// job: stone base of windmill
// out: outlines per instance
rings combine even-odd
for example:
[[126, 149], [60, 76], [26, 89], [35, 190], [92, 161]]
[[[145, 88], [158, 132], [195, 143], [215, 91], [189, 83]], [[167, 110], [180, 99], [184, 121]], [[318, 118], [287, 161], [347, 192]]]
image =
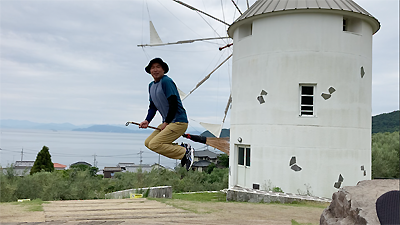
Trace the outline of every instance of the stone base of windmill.
[[379, 197], [387, 192], [394, 190], [399, 190], [399, 179], [379, 179], [377, 180], [371, 180], [361, 181], [355, 186], [346, 186], [342, 188], [337, 192], [333, 194], [330, 206], [325, 209], [322, 214], [320, 220], [320, 225], [338, 225], [357, 224], [361, 225], [372, 224], [380, 224], [376, 211], [376, 201]]

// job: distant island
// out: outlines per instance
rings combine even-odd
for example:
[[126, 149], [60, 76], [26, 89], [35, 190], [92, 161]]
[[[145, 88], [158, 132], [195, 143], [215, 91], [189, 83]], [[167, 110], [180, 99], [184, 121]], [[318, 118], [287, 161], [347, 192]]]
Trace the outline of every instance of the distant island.
[[105, 132], [122, 133], [135, 133], [139, 131], [137, 131], [131, 130], [127, 128], [120, 127], [108, 125], [95, 125], [85, 128], [79, 128], [71, 130], [73, 131], [77, 131], [96, 132]]

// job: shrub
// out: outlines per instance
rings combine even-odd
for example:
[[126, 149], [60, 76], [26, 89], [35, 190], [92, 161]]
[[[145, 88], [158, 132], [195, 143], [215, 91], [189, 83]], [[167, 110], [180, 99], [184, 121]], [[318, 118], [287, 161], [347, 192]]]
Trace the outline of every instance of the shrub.
[[222, 169], [214, 168], [210, 174], [202, 172], [192, 171], [187, 172], [185, 168], [177, 168], [175, 172], [163, 169], [155, 169], [150, 172], [137, 171], [137, 172], [116, 173], [113, 179], [105, 179], [93, 175], [90, 170], [69, 169], [64, 171], [44, 172], [44, 171], [21, 177], [15, 176], [11, 173], [7, 175], [0, 173], [0, 201], [15, 201], [22, 198], [37, 199], [41, 199], [45, 201], [54, 200], [94, 199], [103, 198], [106, 193], [122, 190], [156, 186], [172, 186], [174, 192], [205, 191], [220, 190], [228, 187], [228, 168]]

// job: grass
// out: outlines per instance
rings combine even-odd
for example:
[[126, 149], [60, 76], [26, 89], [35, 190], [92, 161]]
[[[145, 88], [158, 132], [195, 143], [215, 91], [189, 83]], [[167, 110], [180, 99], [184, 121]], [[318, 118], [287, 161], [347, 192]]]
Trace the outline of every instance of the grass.
[[[222, 192], [215, 193], [191, 193], [187, 194], [179, 193], [173, 193], [172, 199], [151, 198], [151, 200], [155, 200], [164, 203], [173, 207], [199, 214], [206, 213], [212, 213], [212, 211], [204, 211], [200, 212], [196, 209], [190, 206], [190, 204], [186, 204], [181, 201], [196, 202], [226, 202], [226, 194]], [[306, 207], [319, 208], [323, 209], [330, 205], [328, 203], [324, 203], [309, 201], [295, 201], [291, 203], [283, 204], [278, 202], [270, 203], [258, 203], [238, 202], [235, 203], [242, 204], [263, 204], [278, 205], [294, 207]], [[292, 225], [310, 225], [310, 223], [305, 223], [305, 224], [292, 220]]]
[[[188, 194], [178, 193], [174, 193], [173, 192], [172, 199], [176, 199], [188, 201], [212, 202], [226, 202], [226, 194], [222, 192], [218, 192], [216, 193], [192, 193]], [[307, 201], [293, 201], [295, 202], [283, 204], [283, 203], [278, 202], [264, 203], [251, 203], [254, 204], [272, 204], [285, 205], [297, 207], [307, 207], [324, 208], [328, 207], [330, 203], [321, 202]], [[162, 202], [167, 203], [164, 201], [168, 201], [168, 199], [152, 199]], [[247, 203], [248, 205], [248, 202], [237, 202], [240, 203]]]
[[300, 223], [292, 219], [291, 221], [291, 225], [313, 225], [310, 223]]
[[43, 205], [41, 204], [48, 204], [49, 202], [42, 201], [41, 199], [35, 199], [30, 201], [16, 202], [12, 203], [13, 205], [17, 205], [22, 206], [27, 208], [27, 211], [44, 211], [43, 209]]
[[226, 202], [226, 194], [221, 192], [216, 192], [218, 193], [195, 193], [187, 194], [177, 193], [173, 193], [172, 199], [177, 199], [189, 201], [212, 202]]
[[305, 201], [295, 201], [291, 203], [288, 203], [284, 204], [279, 202], [275, 202], [267, 203], [268, 204], [273, 204], [288, 205], [296, 207], [311, 207], [320, 208], [324, 208], [328, 207], [330, 203], [323, 202]]

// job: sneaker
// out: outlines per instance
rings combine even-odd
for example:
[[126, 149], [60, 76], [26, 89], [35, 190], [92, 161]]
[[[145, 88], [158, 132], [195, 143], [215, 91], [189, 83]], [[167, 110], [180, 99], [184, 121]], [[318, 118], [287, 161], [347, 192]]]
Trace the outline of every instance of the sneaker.
[[187, 171], [189, 171], [193, 164], [194, 158], [194, 151], [189, 144], [186, 145], [187, 153], [185, 154], [186, 158], [186, 167]]
[[181, 146], [184, 147], [185, 147], [186, 151], [185, 154], [181, 160], [181, 166], [184, 167], [187, 161], [187, 156], [188, 150], [186, 146], [186, 144], [182, 143], [181, 142]]

